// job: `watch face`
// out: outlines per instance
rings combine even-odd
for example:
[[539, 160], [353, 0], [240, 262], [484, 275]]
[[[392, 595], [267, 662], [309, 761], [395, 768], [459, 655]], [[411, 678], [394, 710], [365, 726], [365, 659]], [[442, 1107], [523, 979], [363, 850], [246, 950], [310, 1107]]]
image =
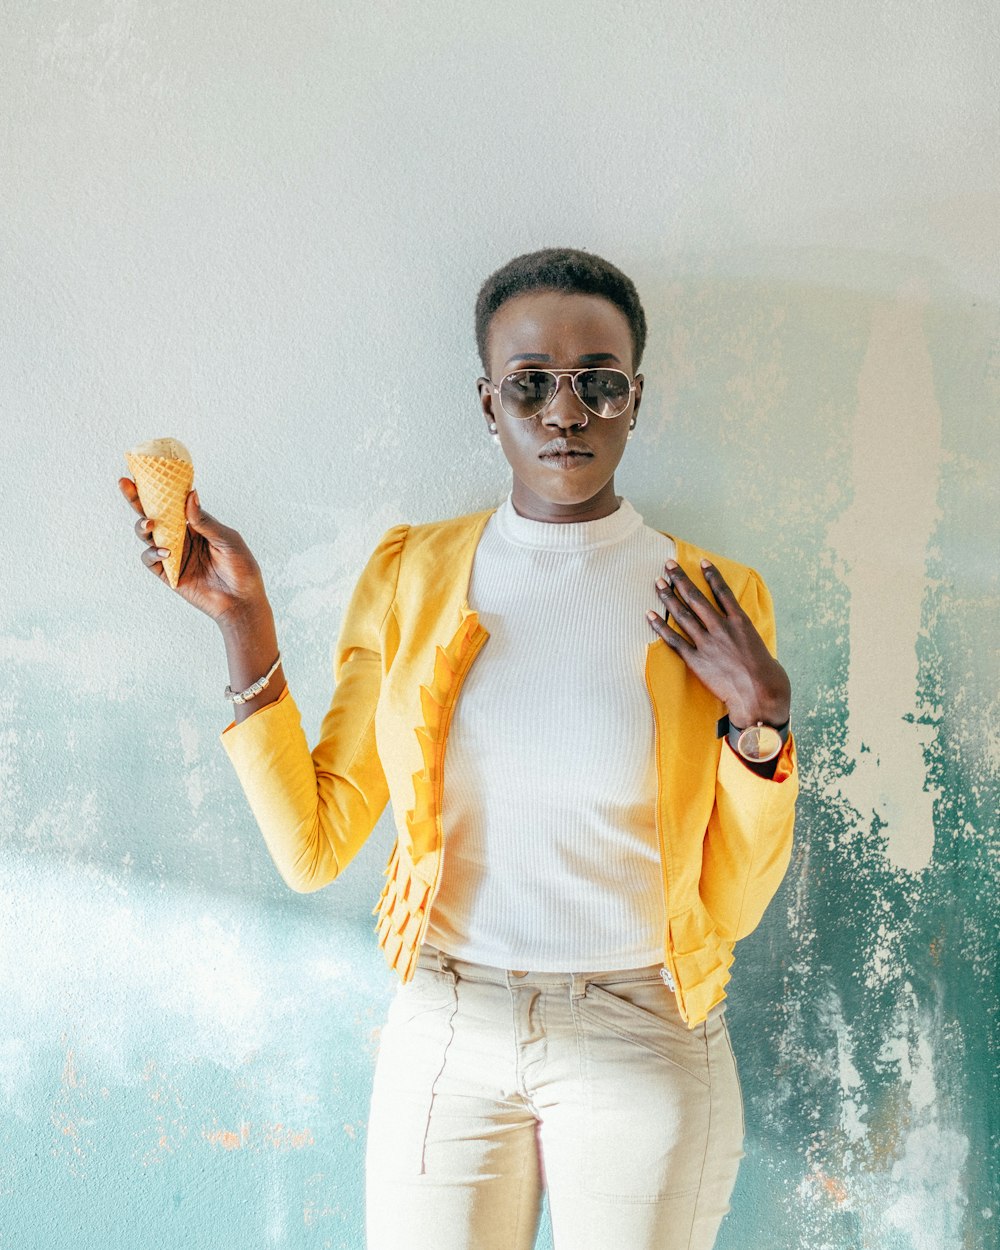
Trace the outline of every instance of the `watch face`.
[[782, 742], [780, 732], [768, 725], [752, 725], [744, 729], [737, 740], [737, 749], [744, 758], [752, 762], [763, 763], [775, 758], [781, 752]]

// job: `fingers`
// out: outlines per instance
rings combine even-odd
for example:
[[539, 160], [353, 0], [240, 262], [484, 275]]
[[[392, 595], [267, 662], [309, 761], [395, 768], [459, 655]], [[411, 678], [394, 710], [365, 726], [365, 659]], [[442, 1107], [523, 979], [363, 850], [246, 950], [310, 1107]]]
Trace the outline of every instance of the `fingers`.
[[664, 576], [657, 579], [656, 584], [658, 596], [666, 609], [690, 635], [702, 629], [711, 629], [718, 621], [719, 614], [676, 562], [668, 561], [665, 565]]
[[120, 491], [133, 508], [139, 515], [139, 519], [135, 524], [133, 528], [137, 536], [148, 542], [152, 542], [151, 536], [146, 532], [152, 529], [153, 522], [145, 517], [137, 489], [133, 481], [127, 478], [119, 478], [118, 483]]
[[687, 637], [670, 627], [665, 618], [660, 616], [652, 610], [646, 612], [647, 620], [656, 634], [669, 646], [683, 655], [693, 655], [697, 653], [696, 649]]
[[192, 490], [185, 500], [185, 511], [187, 524], [190, 529], [204, 538], [211, 548], [236, 551], [241, 549], [243, 540], [237, 530], [224, 525], [202, 508], [196, 491]]
[[658, 593], [664, 605], [679, 621], [692, 624], [696, 622], [709, 631], [720, 624], [720, 618], [741, 616], [742, 611], [737, 599], [721, 574], [710, 561], [702, 560], [701, 569], [718, 607], [712, 604], [676, 561], [666, 561], [664, 576], [656, 581]]
[[166, 579], [165, 571], [163, 569], [162, 560], [166, 558], [169, 553], [168, 549], [150, 547], [141, 553], [140, 559], [143, 564], [165, 581]]
[[136, 512], [142, 515], [143, 510], [135, 483], [130, 479], [123, 477], [118, 479], [118, 483], [120, 491]]
[[148, 542], [152, 542], [151, 531], [153, 523], [149, 518], [145, 517], [135, 484], [129, 478], [119, 478], [118, 483], [120, 491], [133, 508], [139, 515], [139, 519], [133, 527], [137, 536]]
[[169, 554], [169, 549], [155, 547], [152, 533], [153, 521], [143, 515], [142, 507], [134, 482], [127, 478], [120, 478], [118, 484], [123, 495], [140, 515], [133, 527], [135, 533], [147, 546], [140, 556], [141, 563], [162, 580], [167, 581], [162, 562]]
[[702, 560], [701, 565], [704, 576], [720, 608], [725, 615], [738, 615], [741, 611], [738, 600], [719, 571], [708, 560]]
[[[698, 653], [698, 648], [708, 642], [706, 635], [715, 632], [728, 612], [729, 603], [739, 610], [735, 599], [721, 575], [706, 561], [702, 561], [702, 568], [713, 595], [719, 603], [719, 610], [714, 606], [675, 560], [665, 561], [663, 577], [656, 579], [657, 594], [664, 608], [664, 618], [651, 611], [647, 613], [647, 618], [655, 632], [669, 645], [688, 659], [694, 660]], [[669, 628], [666, 616], [672, 616], [678, 629]]]
[[671, 587], [676, 597], [682, 600], [704, 627], [709, 628], [718, 620], [718, 611], [690, 578], [681, 566], [674, 561], [668, 561], [665, 566]]

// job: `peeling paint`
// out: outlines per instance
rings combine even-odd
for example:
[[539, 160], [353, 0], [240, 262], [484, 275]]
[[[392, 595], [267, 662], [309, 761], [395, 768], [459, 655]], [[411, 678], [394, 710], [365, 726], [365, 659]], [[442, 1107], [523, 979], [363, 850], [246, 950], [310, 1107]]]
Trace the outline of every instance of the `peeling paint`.
[[240, 1149], [246, 1145], [249, 1139], [250, 1125], [242, 1124], [238, 1131], [218, 1130], [212, 1130], [202, 1129], [202, 1135], [207, 1141], [228, 1151]]
[[[936, 502], [942, 456], [940, 411], [935, 399], [933, 371], [922, 321], [929, 296], [918, 284], [901, 290], [895, 302], [873, 309], [869, 343], [858, 381], [858, 402], [852, 427], [851, 504], [828, 530], [828, 540], [842, 563], [850, 592], [847, 751], [855, 767], [836, 783], [866, 824], [879, 819], [890, 863], [916, 873], [930, 862], [934, 842], [933, 793], [927, 782], [925, 758], [929, 732], [914, 715], [918, 678], [917, 646], [927, 577], [921, 561], [940, 515]], [[901, 439], [891, 414], [905, 414], [907, 436]]]

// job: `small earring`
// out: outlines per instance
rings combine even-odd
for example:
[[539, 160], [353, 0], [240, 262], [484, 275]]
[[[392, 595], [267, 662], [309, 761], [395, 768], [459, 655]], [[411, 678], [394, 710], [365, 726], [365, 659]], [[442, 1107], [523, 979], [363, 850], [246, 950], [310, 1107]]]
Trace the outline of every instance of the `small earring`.
[[634, 426], [630, 426], [627, 433], [626, 440], [627, 441], [631, 439], [633, 435], [634, 430]]
[[500, 447], [500, 438], [495, 425], [491, 425], [490, 428], [491, 437], [495, 446]]

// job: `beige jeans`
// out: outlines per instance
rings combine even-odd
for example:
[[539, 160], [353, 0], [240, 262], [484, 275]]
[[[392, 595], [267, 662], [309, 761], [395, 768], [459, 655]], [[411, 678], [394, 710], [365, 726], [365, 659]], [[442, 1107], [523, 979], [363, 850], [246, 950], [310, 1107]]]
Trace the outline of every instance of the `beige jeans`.
[[710, 1250], [726, 1213], [743, 1151], [744, 1124], [740, 1085], [721, 1003], [693, 1031], [679, 1018], [673, 994], [660, 979], [660, 966], [601, 973], [521, 973], [457, 960], [425, 944], [412, 982], [399, 986], [381, 1034], [368, 1127], [366, 1154], [366, 1220], [368, 1250], [533, 1250], [545, 1189], [556, 1250]]

